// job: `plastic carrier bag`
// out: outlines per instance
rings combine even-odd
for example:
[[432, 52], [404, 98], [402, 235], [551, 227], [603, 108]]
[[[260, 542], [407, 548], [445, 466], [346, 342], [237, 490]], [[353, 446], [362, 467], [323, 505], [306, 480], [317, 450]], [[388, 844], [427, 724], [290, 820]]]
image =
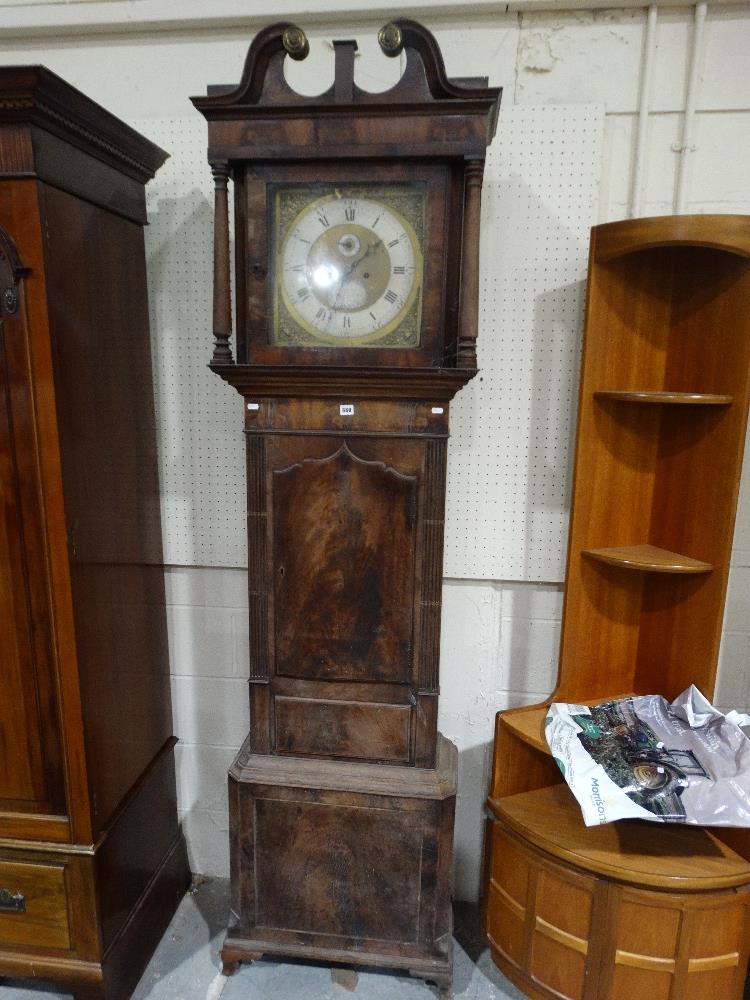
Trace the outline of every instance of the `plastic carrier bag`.
[[750, 826], [750, 741], [740, 727], [750, 725], [750, 716], [734, 712], [722, 714], [692, 685], [670, 704], [660, 695], [635, 696], [590, 706], [553, 702], [545, 721], [545, 735], [553, 755], [582, 810], [585, 825], [591, 826], [628, 818], [707, 826]]

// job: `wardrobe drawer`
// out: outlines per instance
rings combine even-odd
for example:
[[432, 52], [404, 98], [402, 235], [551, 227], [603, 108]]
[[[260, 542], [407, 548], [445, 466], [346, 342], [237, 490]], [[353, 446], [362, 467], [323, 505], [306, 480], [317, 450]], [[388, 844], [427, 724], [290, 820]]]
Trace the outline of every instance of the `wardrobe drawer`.
[[66, 880], [64, 864], [48, 864], [0, 860], [0, 945], [18, 945], [66, 950], [71, 947]]

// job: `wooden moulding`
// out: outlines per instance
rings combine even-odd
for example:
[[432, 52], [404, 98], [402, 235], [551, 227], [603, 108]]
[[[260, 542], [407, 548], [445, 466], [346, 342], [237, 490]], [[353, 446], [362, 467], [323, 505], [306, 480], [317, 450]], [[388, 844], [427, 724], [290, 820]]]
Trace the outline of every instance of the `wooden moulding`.
[[584, 549], [582, 553], [585, 557], [624, 569], [657, 573], [690, 574], [703, 574], [711, 572], [713, 568], [711, 564], [647, 544], [642, 545], [624, 546], [590, 549]]
[[614, 222], [596, 227], [596, 261], [605, 262], [627, 254], [662, 247], [702, 247], [723, 251], [750, 259], [750, 217], [739, 215], [708, 214], [704, 215], [683, 215], [643, 218]]
[[44, 66], [0, 66], [0, 124], [33, 124], [55, 135], [144, 184], [151, 179], [168, 157], [167, 153]]
[[314, 788], [331, 791], [345, 791], [373, 795], [391, 796], [404, 794], [407, 785], [409, 798], [443, 799], [455, 793], [457, 754], [454, 744], [439, 735], [435, 768], [421, 768], [393, 766], [385, 767], [375, 764], [286, 757], [251, 753], [249, 736], [228, 772], [238, 783], [263, 785], [268, 784], [291, 788]]
[[[236, 87], [210, 86], [206, 96], [192, 98], [194, 105], [209, 121], [209, 160], [228, 158], [254, 159], [261, 148], [266, 159], [289, 159], [302, 152], [306, 160], [316, 157], [403, 156], [404, 142], [416, 154], [434, 156], [481, 154], [495, 133], [501, 89], [487, 87], [483, 78], [448, 78], [439, 48], [431, 34], [415, 22], [400, 18], [380, 32], [380, 45], [387, 56], [405, 55], [406, 67], [398, 83], [385, 93], [371, 93], [355, 86], [352, 72], [339, 72], [353, 62], [354, 45], [342, 42], [337, 53], [336, 83], [326, 92], [312, 98], [298, 94], [285, 82], [283, 66], [285, 55], [304, 60], [307, 50], [304, 32], [287, 21], [271, 25], [256, 35], [247, 56], [240, 83]], [[305, 40], [297, 52], [289, 44], [290, 32]], [[385, 32], [392, 32], [400, 39], [393, 48], [383, 41]], [[316, 141], [311, 140], [310, 121], [316, 119]]]
[[376, 399], [404, 399], [447, 402], [477, 374], [477, 370], [435, 368], [419, 369], [358, 368], [338, 367], [315, 368], [309, 366], [221, 365], [211, 364], [211, 370], [244, 395], [252, 397], [292, 397]]
[[0, 178], [35, 178], [141, 224], [147, 223], [144, 186], [169, 155], [43, 66], [0, 66]]

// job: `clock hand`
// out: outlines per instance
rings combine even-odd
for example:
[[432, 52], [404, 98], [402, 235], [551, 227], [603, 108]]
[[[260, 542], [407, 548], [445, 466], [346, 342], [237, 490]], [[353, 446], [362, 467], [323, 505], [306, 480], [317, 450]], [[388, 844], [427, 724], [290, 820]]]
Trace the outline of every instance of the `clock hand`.
[[351, 276], [354, 271], [370, 254], [374, 252], [377, 247], [382, 244], [382, 240], [378, 239], [375, 243], [369, 244], [365, 252], [351, 264], [347, 266], [342, 276], [339, 288], [339, 292], [343, 285]]
[[378, 246], [382, 244], [382, 240], [378, 238], [375, 243], [369, 244], [365, 252], [358, 257], [354, 262], [347, 266], [344, 275], [344, 280], [346, 280], [362, 261], [366, 259]]
[[368, 244], [367, 248], [364, 253], [344, 269], [331, 308], [335, 311], [338, 307], [338, 301], [343, 290], [344, 286], [351, 277], [356, 268], [383, 243], [382, 239], [377, 239], [374, 243]]
[[355, 268], [372, 253], [383, 243], [382, 239], [378, 239], [373, 243], [368, 245], [367, 249], [363, 255], [353, 264], [351, 270]]

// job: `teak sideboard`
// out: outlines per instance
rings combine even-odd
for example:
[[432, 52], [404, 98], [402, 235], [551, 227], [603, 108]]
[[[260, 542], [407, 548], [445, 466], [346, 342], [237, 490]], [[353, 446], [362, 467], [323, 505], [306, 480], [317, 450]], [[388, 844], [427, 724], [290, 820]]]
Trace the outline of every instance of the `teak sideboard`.
[[184, 841], [177, 821], [165, 603], [143, 231], [146, 220], [144, 187], [167, 155], [41, 66], [0, 68], [0, 678], [0, 976], [54, 981], [73, 992], [76, 999], [127, 1000], [190, 881]]

